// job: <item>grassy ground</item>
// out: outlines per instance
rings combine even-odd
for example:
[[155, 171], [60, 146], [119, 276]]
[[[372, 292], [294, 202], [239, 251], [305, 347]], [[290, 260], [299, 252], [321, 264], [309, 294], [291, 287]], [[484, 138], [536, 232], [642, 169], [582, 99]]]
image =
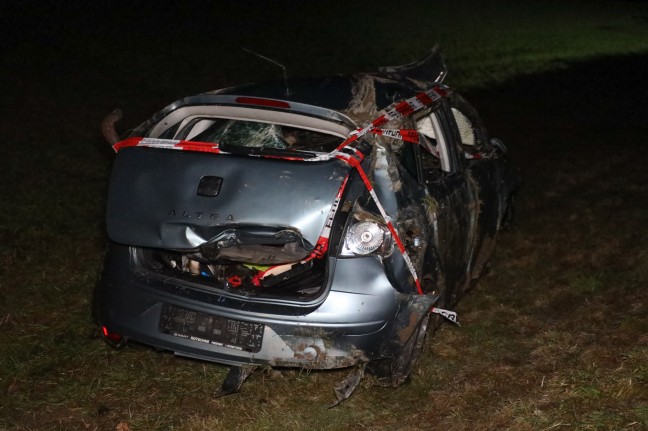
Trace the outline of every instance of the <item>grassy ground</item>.
[[[593, 61], [593, 57], [648, 51], [648, 8], [640, 2], [607, 1], [549, 2], [470, 2], [464, 1], [408, 6], [387, 12], [379, 6], [330, 9], [330, 5], [289, 6], [279, 1], [271, 11], [249, 8], [252, 2], [224, 2], [199, 14], [183, 10], [165, 11], [172, 21], [143, 3], [121, 11], [118, 2], [105, 2], [81, 21], [82, 6], [16, 12], [15, 26], [24, 30], [9, 35], [8, 54], [3, 57], [0, 164], [0, 429], [110, 429], [125, 421], [134, 429], [457, 429], [644, 429], [648, 427], [648, 262], [646, 121], [646, 55]], [[458, 308], [463, 327], [442, 326], [426, 343], [426, 353], [410, 383], [395, 391], [364, 385], [347, 402], [332, 411], [325, 408], [333, 398], [332, 387], [346, 372], [259, 373], [252, 376], [240, 394], [216, 400], [210, 396], [226, 373], [225, 367], [181, 359], [133, 344], [123, 351], [110, 350], [98, 337], [90, 315], [91, 294], [99, 272], [105, 239], [103, 221], [105, 191], [112, 155], [95, 127], [103, 115], [116, 106], [125, 107], [127, 128], [179, 96], [244, 81], [277, 76], [277, 71], [239, 51], [243, 45], [284, 62], [295, 76], [373, 69], [378, 64], [393, 64], [416, 59], [435, 39], [443, 45], [451, 70], [450, 83], [467, 89], [492, 132], [507, 141], [525, 178], [517, 228], [501, 238], [492, 270]]]

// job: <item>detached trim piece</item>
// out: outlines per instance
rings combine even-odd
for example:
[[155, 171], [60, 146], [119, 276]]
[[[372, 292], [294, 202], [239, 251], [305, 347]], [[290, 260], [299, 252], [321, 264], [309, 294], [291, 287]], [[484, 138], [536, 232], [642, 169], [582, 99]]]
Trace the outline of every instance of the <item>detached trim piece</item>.
[[101, 130], [104, 137], [108, 142], [109, 144], [113, 145], [119, 142], [119, 136], [115, 128], [115, 123], [122, 119], [124, 113], [119, 109], [115, 109], [104, 118], [101, 123]]

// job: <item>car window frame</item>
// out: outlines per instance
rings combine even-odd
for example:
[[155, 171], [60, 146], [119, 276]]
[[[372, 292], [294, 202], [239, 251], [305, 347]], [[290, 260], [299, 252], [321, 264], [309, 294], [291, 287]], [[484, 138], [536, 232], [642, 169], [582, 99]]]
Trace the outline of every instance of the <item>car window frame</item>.
[[[474, 107], [460, 95], [455, 93], [448, 100], [448, 109], [449, 123], [458, 145], [459, 157], [462, 164], [466, 164], [466, 157], [465, 152], [477, 153], [486, 151], [487, 153], [490, 146], [486, 130], [479, 115]], [[460, 112], [470, 124], [474, 134], [474, 138], [475, 142], [473, 146], [465, 145], [462, 140], [460, 131], [454, 114], [452, 111], [453, 108]]]
[[[439, 179], [448, 176], [460, 171], [463, 167], [459, 157], [458, 145], [451, 121], [447, 117], [452, 114], [448, 103], [444, 101], [424, 111], [422, 115], [412, 118], [412, 126], [421, 134], [418, 124], [424, 117], [429, 117], [433, 130], [440, 161], [440, 172]], [[416, 157], [416, 162], [419, 182], [424, 185], [429, 183], [428, 177], [424, 171], [422, 159], [422, 152], [427, 150], [421, 148], [415, 148], [414, 152]], [[426, 137], [420, 137], [420, 139], [426, 139]], [[420, 147], [420, 144], [415, 146]]]

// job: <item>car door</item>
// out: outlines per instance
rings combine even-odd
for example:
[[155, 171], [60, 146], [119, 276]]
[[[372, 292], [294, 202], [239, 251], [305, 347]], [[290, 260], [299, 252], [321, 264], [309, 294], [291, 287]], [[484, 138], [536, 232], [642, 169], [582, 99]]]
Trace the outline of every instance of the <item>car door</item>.
[[467, 272], [472, 252], [479, 204], [477, 185], [465, 169], [466, 165], [459, 154], [459, 145], [453, 127], [449, 105], [444, 103], [416, 118], [415, 123], [421, 139], [418, 151], [419, 181], [425, 185], [430, 197], [427, 210], [431, 217], [434, 235], [433, 242], [436, 247], [436, 252], [445, 282], [447, 305], [453, 305], [463, 292], [464, 285], [469, 279]]
[[453, 134], [459, 145], [461, 163], [465, 166], [465, 171], [477, 185], [479, 209], [474, 236], [473, 251], [469, 270], [473, 279], [478, 278], [494, 247], [496, 240], [501, 210], [504, 204], [501, 200], [501, 195], [500, 191], [503, 172], [503, 164], [501, 159], [496, 156], [497, 152], [488, 141], [485, 130], [477, 113], [471, 105], [455, 93], [450, 99], [449, 122]]

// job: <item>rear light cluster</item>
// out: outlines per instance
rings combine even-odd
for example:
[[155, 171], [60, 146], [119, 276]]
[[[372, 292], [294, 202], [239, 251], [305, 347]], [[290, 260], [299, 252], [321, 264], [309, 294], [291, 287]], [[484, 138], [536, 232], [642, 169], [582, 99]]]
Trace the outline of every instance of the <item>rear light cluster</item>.
[[374, 221], [360, 221], [349, 226], [346, 232], [345, 239], [341, 254], [343, 256], [366, 255], [377, 253], [382, 255], [386, 255], [390, 253], [392, 248], [392, 242], [390, 233], [386, 226]]
[[126, 343], [126, 338], [119, 334], [112, 332], [110, 332], [106, 326], [102, 325], [101, 328], [101, 332], [105, 341], [113, 347], [118, 348], [123, 347]]

